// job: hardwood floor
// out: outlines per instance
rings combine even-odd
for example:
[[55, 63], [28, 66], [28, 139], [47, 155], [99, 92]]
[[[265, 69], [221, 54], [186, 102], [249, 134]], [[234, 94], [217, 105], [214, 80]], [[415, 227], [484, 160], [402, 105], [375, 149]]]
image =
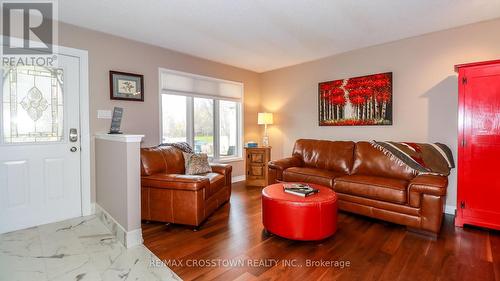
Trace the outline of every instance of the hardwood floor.
[[[261, 188], [247, 187], [242, 182], [233, 185], [233, 192], [230, 204], [225, 204], [207, 220], [198, 232], [194, 232], [189, 227], [150, 222], [142, 225], [145, 245], [162, 260], [184, 280], [500, 280], [500, 232], [467, 227], [463, 229], [453, 227], [453, 216], [446, 216], [441, 234], [436, 241], [407, 231], [404, 227], [360, 216], [341, 212], [339, 217], [337, 234], [323, 241], [315, 242], [303, 242], [293, 241], [271, 235], [267, 237], [262, 231], [260, 201]], [[344, 262], [343, 268], [340, 264], [309, 266], [311, 261], [320, 262], [321, 260]], [[242, 263], [237, 266], [227, 266], [227, 262]], [[195, 266], [196, 261], [199, 265], [204, 263], [208, 266]]]

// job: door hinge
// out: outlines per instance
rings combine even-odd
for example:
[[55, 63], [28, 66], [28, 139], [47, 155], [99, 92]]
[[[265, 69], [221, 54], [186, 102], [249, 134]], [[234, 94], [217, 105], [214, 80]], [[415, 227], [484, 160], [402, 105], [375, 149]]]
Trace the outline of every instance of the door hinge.
[[463, 77], [462, 80], [462, 84], [467, 84], [467, 77]]
[[463, 201], [460, 202], [460, 207], [461, 209], [465, 209], [465, 202]]

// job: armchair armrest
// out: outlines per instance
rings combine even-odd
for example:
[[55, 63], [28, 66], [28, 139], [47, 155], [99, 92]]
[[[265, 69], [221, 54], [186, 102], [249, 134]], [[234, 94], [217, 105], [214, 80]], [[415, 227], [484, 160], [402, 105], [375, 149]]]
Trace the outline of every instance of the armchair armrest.
[[419, 175], [412, 180], [409, 185], [409, 191], [412, 192], [422, 193], [431, 195], [440, 196], [445, 196], [447, 192], [448, 181], [447, 177], [442, 176], [428, 175]]
[[141, 185], [146, 187], [150, 187], [181, 190], [195, 191], [200, 190], [204, 188], [208, 188], [210, 184], [209, 178], [202, 176], [193, 175], [171, 174], [157, 174], [149, 176], [143, 176], [141, 179]]
[[224, 175], [227, 175], [231, 173], [232, 171], [232, 167], [231, 165], [215, 163], [210, 163], [210, 167], [212, 168], [212, 172], [217, 173]]

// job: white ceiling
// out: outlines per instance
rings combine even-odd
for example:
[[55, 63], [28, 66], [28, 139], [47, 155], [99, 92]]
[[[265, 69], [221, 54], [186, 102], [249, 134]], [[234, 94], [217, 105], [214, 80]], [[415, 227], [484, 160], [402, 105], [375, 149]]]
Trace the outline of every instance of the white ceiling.
[[352, 50], [418, 35], [500, 17], [500, 0], [281, 0], [61, 0], [59, 5], [61, 21], [84, 27], [159, 46], [219, 62], [255, 71], [261, 72], [296, 64]]

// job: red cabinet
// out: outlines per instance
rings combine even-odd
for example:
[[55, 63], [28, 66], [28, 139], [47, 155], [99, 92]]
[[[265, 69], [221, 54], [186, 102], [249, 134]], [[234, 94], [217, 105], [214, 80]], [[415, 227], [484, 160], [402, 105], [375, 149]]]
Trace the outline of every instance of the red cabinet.
[[500, 60], [460, 65], [455, 68], [459, 75], [459, 123], [458, 176], [457, 212], [455, 222], [458, 227], [468, 224], [491, 228], [500, 229]]

